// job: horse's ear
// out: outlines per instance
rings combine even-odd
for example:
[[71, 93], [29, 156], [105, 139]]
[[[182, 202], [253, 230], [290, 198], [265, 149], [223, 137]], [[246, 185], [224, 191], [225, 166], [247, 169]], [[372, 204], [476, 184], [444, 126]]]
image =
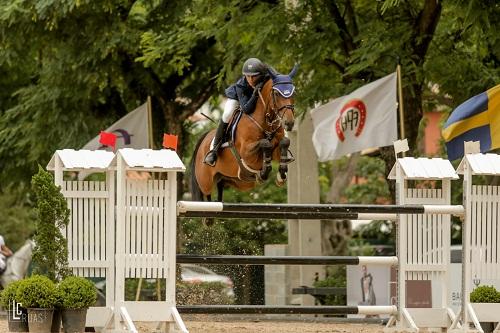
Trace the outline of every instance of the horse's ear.
[[273, 80], [275, 79], [275, 77], [279, 74], [270, 66], [267, 67], [268, 72]]
[[290, 73], [289, 72], [289, 77], [293, 79], [293, 78], [296, 74], [298, 70], [298, 64], [295, 64]]

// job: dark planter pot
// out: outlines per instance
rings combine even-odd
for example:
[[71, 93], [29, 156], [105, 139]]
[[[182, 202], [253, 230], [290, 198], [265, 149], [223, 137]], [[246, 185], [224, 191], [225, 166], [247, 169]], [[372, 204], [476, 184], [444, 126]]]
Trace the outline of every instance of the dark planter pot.
[[483, 329], [484, 333], [492, 333], [494, 331], [495, 327], [494, 323], [492, 322], [480, 322], [481, 328]]
[[87, 311], [87, 307], [83, 309], [62, 309], [62, 321], [63, 329], [65, 333], [74, 333], [85, 332], [85, 327]]
[[55, 310], [54, 308], [53, 321], [52, 319], [51, 332], [54, 333], [59, 333], [61, 329], [62, 314], [62, 310], [57, 308]]
[[50, 333], [51, 331], [52, 321], [54, 309], [34, 308], [28, 308], [28, 318], [29, 332], [34, 333]]
[[20, 314], [15, 312], [17, 310], [9, 309], [8, 314], [8, 326], [9, 332], [27, 332], [29, 331], [28, 324], [28, 314], [27, 309], [23, 308], [19, 308], [19, 309], [21, 313]]

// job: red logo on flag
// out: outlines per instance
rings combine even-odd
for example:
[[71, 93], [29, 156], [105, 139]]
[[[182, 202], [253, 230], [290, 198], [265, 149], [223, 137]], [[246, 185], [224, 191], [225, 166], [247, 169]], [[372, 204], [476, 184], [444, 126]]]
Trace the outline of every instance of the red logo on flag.
[[345, 133], [354, 131], [354, 135], [357, 137], [360, 135], [364, 127], [366, 120], [366, 107], [362, 100], [358, 99], [353, 99], [346, 103], [342, 108], [339, 116], [337, 120], [335, 125], [336, 129], [336, 133], [340, 141], [344, 142], [345, 138]]

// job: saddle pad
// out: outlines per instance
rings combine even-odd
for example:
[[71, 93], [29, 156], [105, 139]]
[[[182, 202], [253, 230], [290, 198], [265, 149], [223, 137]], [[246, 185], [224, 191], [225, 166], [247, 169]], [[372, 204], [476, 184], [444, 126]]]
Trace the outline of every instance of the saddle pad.
[[[227, 134], [225, 134], [223, 139], [224, 141], [221, 146], [221, 148], [226, 148], [230, 146], [230, 145], [229, 141], [234, 142], [235, 140], [237, 126], [241, 118], [243, 113], [238, 109], [235, 111], [235, 115], [231, 118], [231, 123], [230, 121], [229, 127], [230, 137], [229, 135], [230, 140], [227, 139]], [[211, 151], [214, 147], [214, 142], [215, 138], [214, 137], [211, 141], [210, 147]]]
[[[243, 112], [242, 113], [240, 109], [236, 109], [235, 113], [234, 117], [233, 117], [229, 127], [230, 137], [229, 141], [233, 142], [235, 141], [236, 133], [237, 126], [242, 116]], [[229, 146], [229, 142], [225, 142], [223, 145], [224, 148], [224, 145]]]

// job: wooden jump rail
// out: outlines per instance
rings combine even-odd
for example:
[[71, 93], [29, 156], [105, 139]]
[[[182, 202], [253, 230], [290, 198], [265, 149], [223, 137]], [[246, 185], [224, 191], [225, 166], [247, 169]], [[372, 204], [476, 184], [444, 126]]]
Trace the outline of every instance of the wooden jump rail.
[[252, 305], [187, 305], [183, 306], [177, 306], [179, 313], [198, 314], [331, 314], [351, 314], [374, 315], [384, 314], [393, 315], [397, 314], [398, 311], [396, 306], [274, 306]]
[[398, 258], [395, 256], [267, 256], [223, 255], [195, 255], [177, 254], [176, 263], [183, 264], [189, 263], [194, 264], [210, 264], [233, 265], [398, 265]]
[[177, 214], [181, 217], [208, 217], [231, 218], [255, 218], [286, 219], [377, 219], [397, 220], [397, 214], [447, 214], [463, 216], [465, 208], [461, 205], [365, 205], [347, 204], [343, 205], [339, 204], [257, 204], [235, 203], [208, 202], [186, 201], [178, 201], [177, 206]]

